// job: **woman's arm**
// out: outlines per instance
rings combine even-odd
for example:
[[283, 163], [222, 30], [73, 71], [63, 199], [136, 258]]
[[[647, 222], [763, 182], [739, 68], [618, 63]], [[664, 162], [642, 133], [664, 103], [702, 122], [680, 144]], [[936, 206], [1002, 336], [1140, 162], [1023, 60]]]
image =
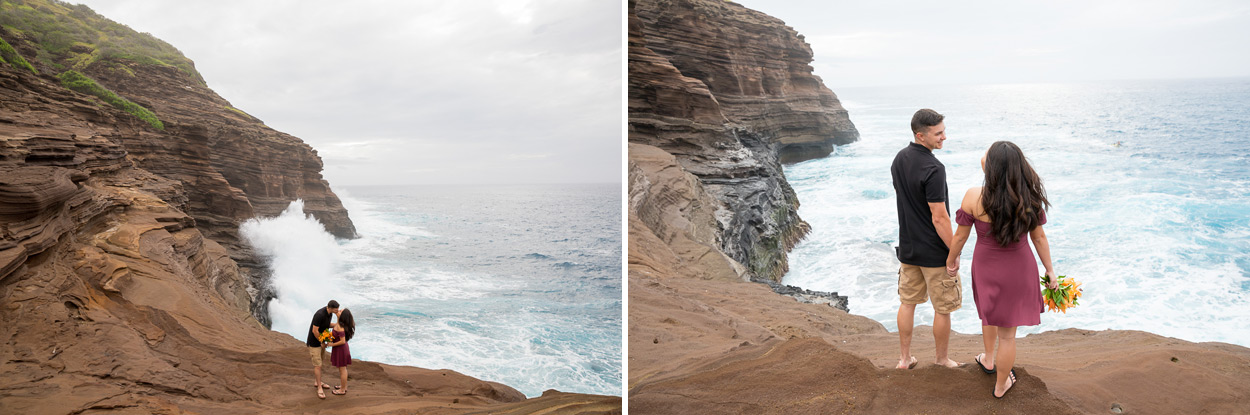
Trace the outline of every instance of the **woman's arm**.
[[[957, 274], [959, 267], [959, 261], [962, 249], [966, 243], [970, 236], [972, 226], [959, 225], [956, 230], [952, 238], [947, 263], [947, 267], [948, 275], [953, 276]], [[961, 209], [966, 213], [971, 214], [971, 203], [975, 201], [979, 200], [979, 193], [977, 188], [972, 188], [967, 191], [961, 203]]]
[[1050, 251], [1047, 238], [1044, 231], [1043, 226], [1039, 225], [1030, 232], [1030, 237], [1045, 269], [1045, 273], [1050, 277], [1048, 287], [1054, 289], [1058, 287], [1058, 280], [1053, 268], [1051, 260]]
[[950, 276], [956, 275], [959, 268], [959, 261], [962, 249], [966, 243], [970, 236], [972, 226], [959, 225], [953, 237], [952, 245], [947, 260], [947, 271]]

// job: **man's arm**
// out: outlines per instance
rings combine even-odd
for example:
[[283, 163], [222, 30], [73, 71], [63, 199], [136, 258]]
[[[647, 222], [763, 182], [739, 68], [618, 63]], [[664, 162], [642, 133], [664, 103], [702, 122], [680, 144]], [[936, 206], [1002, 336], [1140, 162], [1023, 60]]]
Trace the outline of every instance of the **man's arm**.
[[939, 236], [949, 249], [952, 245], [953, 233], [951, 228], [951, 224], [948, 212], [946, 210], [945, 202], [928, 203], [931, 212], [932, 222]]

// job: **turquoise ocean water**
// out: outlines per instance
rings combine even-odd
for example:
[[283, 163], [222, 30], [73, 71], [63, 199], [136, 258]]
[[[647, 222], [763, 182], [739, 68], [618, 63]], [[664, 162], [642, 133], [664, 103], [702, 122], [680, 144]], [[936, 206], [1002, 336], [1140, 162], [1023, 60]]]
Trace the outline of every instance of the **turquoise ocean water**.
[[302, 338], [312, 313], [332, 297], [354, 312], [358, 328], [351, 345], [353, 357], [392, 364], [454, 370], [481, 379], [505, 383], [534, 398], [547, 389], [619, 396], [621, 389], [621, 271], [620, 184], [599, 185], [352, 187], [338, 190], [362, 238], [354, 240], [333, 240], [316, 221], [303, 216], [298, 202], [280, 217], [251, 222], [242, 229], [250, 241], [269, 256], [279, 297], [270, 305], [275, 329]]
[[[1250, 254], [1250, 79], [1212, 79], [964, 86], [848, 88], [837, 91], [862, 135], [860, 142], [838, 147], [830, 157], [787, 166], [785, 173], [801, 201], [800, 215], [814, 227], [812, 233], [793, 250], [784, 283], [849, 295], [852, 313], [868, 316], [895, 330], [897, 265], [892, 248], [898, 241], [896, 208], [889, 170], [894, 155], [912, 139], [908, 124], [915, 109], [930, 107], [946, 115], [948, 141], [935, 154], [947, 167], [953, 213], [967, 188], [981, 185], [980, 158], [992, 142], [1006, 139], [1019, 145], [1044, 180], [1052, 206], [1046, 227], [1056, 271], [1084, 282], [1085, 293], [1081, 305], [1065, 314], [1045, 313], [1040, 326], [1021, 329], [1022, 334], [1065, 328], [1144, 330], [1192, 341], [1218, 341], [1250, 346]], [[968, 277], [964, 271], [964, 309], [953, 314], [953, 330], [964, 333], [980, 333]], [[918, 307], [917, 324], [932, 324], [932, 308]], [[975, 233], [964, 251], [962, 269], [969, 270]]]

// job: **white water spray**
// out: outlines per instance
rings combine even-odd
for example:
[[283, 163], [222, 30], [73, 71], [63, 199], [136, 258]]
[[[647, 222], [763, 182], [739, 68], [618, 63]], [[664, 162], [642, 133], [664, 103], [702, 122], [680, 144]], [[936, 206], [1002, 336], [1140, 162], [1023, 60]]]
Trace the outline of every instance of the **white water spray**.
[[271, 283], [276, 291], [277, 298], [270, 302], [269, 309], [273, 330], [289, 334], [302, 341], [306, 338], [305, 331], [313, 313], [332, 299], [343, 300], [335, 296], [341, 294], [342, 281], [335, 277], [339, 262], [339, 246], [332, 235], [314, 218], [303, 213], [304, 204], [301, 199], [291, 203], [278, 217], [250, 219], [240, 226], [240, 234], [262, 255], [268, 259], [271, 272]]

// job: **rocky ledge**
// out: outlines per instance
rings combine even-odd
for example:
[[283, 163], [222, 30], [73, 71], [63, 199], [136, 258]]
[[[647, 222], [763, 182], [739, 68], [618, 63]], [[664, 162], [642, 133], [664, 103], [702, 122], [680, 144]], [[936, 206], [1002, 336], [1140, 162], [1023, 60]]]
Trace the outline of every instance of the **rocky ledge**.
[[292, 199], [305, 199], [305, 208], [338, 237], [353, 237], [356, 231], [341, 204], [321, 175], [321, 161], [313, 150], [297, 138], [273, 130], [226, 102], [203, 84], [190, 61], [175, 53], [160, 60], [139, 55], [110, 55], [82, 42], [59, 52], [48, 52], [45, 34], [32, 28], [54, 24], [82, 24], [74, 34], [105, 26], [111, 40], [131, 45], [169, 45], [106, 20], [84, 7], [55, 2], [29, 0], [3, 3], [0, 37], [0, 239], [0, 349], [0, 412], [30, 414], [101, 413], [408, 413], [532, 413], [538, 411], [595, 414], [620, 413], [620, 397], [549, 392], [531, 400], [506, 385], [476, 379], [451, 371], [394, 366], [356, 360], [351, 367], [351, 395], [323, 400], [316, 397], [303, 340], [267, 329], [262, 321], [269, 296], [262, 263], [238, 238], [237, 225], [254, 216], [277, 215]]
[[824, 304], [840, 310], [849, 312], [848, 296], [839, 295], [835, 292], [814, 291], [795, 286], [782, 284], [768, 280], [755, 279], [751, 281], [764, 284], [770, 287], [772, 291], [778, 294], [791, 297], [802, 303], [815, 304]]

